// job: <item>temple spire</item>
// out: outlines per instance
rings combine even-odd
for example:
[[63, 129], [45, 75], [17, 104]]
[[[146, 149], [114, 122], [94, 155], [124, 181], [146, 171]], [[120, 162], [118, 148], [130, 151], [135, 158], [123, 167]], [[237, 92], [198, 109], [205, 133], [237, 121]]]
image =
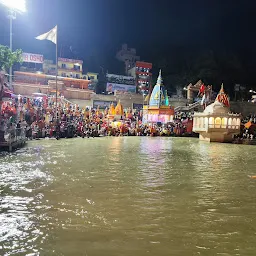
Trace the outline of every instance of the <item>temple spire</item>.
[[224, 90], [224, 86], [222, 82], [221, 86], [220, 93], [225, 93]]
[[221, 88], [215, 100], [215, 102], [219, 102], [223, 104], [227, 107], [230, 107], [229, 99], [227, 95], [224, 90], [224, 86], [222, 82], [221, 87]]
[[159, 75], [157, 81], [157, 85], [160, 85], [161, 86], [163, 81], [162, 78], [161, 74], [161, 70], [160, 68]]

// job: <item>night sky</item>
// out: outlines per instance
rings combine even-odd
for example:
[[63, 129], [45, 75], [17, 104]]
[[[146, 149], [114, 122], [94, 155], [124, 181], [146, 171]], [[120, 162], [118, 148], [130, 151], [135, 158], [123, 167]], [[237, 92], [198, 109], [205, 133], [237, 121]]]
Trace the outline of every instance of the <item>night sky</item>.
[[[156, 56], [169, 54], [179, 46], [191, 48], [198, 47], [213, 49], [232, 49], [236, 52], [242, 53], [248, 60], [255, 57], [255, 43], [256, 35], [255, 31], [256, 1], [239, 1], [219, 0], [195, 1], [187, 0], [183, 1], [161, 0], [133, 0], [127, 1], [121, 0], [27, 0], [28, 13], [18, 16], [13, 25], [14, 34], [13, 39], [14, 48], [21, 48], [26, 52], [41, 53], [47, 58], [54, 58], [54, 46], [51, 42], [34, 40], [34, 37], [49, 30], [58, 23], [59, 29], [59, 52], [62, 57], [71, 57], [85, 59], [84, 66], [90, 65], [90, 56], [97, 55], [101, 62], [111, 68], [110, 60], [123, 43], [127, 42], [129, 47], [134, 47], [143, 60], [154, 62]], [[0, 44], [9, 44], [9, 24], [6, 18], [4, 9], [1, 5], [0, 16]]]

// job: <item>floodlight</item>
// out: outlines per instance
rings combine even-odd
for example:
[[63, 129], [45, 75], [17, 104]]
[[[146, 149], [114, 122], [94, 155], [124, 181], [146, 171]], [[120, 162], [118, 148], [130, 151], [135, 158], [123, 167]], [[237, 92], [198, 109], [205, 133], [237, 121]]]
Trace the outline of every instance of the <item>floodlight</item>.
[[[12, 23], [13, 21], [16, 17], [16, 13], [22, 13], [26, 12], [26, 0], [0, 0], [0, 4], [2, 4], [6, 7], [8, 8], [8, 17], [10, 21], [10, 49], [12, 52]], [[11, 65], [9, 72], [10, 77], [9, 78], [9, 83], [11, 87], [12, 85], [12, 67]]]
[[14, 11], [19, 12], [21, 13], [26, 12], [26, 0], [0, 0], [1, 5], [2, 4], [8, 8]]

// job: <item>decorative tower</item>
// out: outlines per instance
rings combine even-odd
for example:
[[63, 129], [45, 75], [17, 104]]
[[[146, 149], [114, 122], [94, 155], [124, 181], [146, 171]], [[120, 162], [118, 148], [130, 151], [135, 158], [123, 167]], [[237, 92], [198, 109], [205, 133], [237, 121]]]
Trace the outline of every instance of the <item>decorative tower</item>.
[[113, 103], [111, 103], [108, 113], [108, 115], [112, 115], [111, 116], [113, 115], [114, 117], [115, 113], [115, 108]]
[[143, 106], [143, 123], [147, 124], [148, 123], [163, 123], [165, 124], [173, 121], [174, 111], [174, 109], [169, 106], [169, 102], [167, 92], [164, 88], [163, 81], [160, 69], [156, 85], [154, 87], [149, 100], [149, 104]]
[[161, 74], [161, 70], [160, 69], [156, 85], [155, 85], [150, 97], [149, 106], [154, 106], [156, 107], [165, 106], [165, 95], [163, 87], [164, 87], [162, 78]]
[[115, 114], [115, 108], [113, 103], [112, 102], [108, 111], [108, 113], [106, 117], [108, 121], [108, 124], [114, 120]]
[[118, 120], [119, 119], [124, 115], [123, 107], [119, 99], [117, 106], [115, 108], [115, 116]]

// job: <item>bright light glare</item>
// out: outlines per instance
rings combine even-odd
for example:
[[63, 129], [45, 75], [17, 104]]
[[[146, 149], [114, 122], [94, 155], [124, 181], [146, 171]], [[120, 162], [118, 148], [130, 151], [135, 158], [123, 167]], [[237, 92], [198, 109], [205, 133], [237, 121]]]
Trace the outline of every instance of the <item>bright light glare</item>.
[[26, 0], [0, 0], [0, 3], [4, 5], [8, 8], [18, 12], [26, 12]]

